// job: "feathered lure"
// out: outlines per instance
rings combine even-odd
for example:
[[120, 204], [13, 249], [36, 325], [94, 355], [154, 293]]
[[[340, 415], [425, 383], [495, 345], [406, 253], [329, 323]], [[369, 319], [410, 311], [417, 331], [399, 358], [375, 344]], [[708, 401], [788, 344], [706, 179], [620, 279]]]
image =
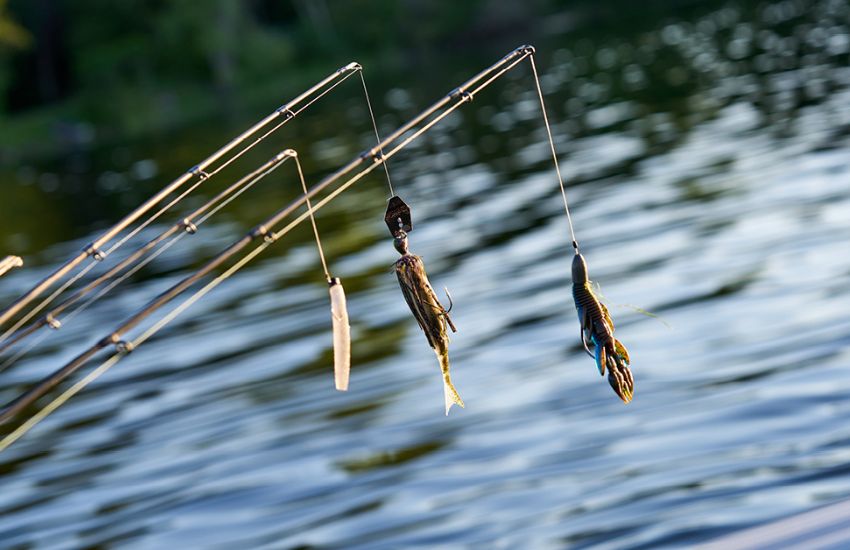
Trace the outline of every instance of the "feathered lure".
[[443, 378], [445, 409], [446, 416], [454, 403], [464, 408], [464, 403], [451, 381], [448, 351], [449, 338], [447, 328], [456, 333], [457, 330], [449, 315], [451, 307], [447, 309], [441, 304], [428, 279], [422, 258], [409, 252], [407, 234], [412, 228], [410, 209], [398, 196], [393, 196], [389, 202], [385, 220], [394, 238], [394, 246], [401, 256], [396, 262], [394, 266], [401, 290], [410, 309], [438, 358]]

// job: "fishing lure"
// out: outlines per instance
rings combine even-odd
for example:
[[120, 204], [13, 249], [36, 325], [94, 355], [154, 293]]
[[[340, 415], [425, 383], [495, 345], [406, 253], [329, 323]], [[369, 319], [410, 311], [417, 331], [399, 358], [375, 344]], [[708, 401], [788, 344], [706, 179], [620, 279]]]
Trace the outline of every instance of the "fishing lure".
[[632, 400], [634, 389], [634, 379], [629, 368], [630, 360], [628, 352], [624, 345], [614, 337], [614, 325], [608, 310], [599, 300], [593, 291], [588, 275], [587, 265], [583, 256], [577, 250], [572, 262], [573, 295], [580, 323], [580, 337], [585, 350], [596, 362], [600, 375], [605, 375], [607, 367], [609, 384], [625, 404]]
[[330, 291], [331, 307], [333, 334], [334, 360], [334, 376], [336, 389], [340, 391], [347, 391], [349, 383], [350, 363], [350, 349], [351, 345], [349, 321], [345, 293], [339, 278], [333, 278], [329, 281]]
[[407, 234], [412, 228], [409, 208], [397, 195], [390, 199], [385, 220], [394, 238], [394, 246], [401, 256], [394, 265], [400, 288], [407, 304], [438, 358], [443, 378], [445, 409], [446, 416], [454, 403], [464, 408], [464, 403], [451, 381], [448, 351], [449, 338], [447, 329], [458, 332], [449, 315], [451, 304], [448, 310], [441, 304], [428, 279], [422, 258], [409, 252]]

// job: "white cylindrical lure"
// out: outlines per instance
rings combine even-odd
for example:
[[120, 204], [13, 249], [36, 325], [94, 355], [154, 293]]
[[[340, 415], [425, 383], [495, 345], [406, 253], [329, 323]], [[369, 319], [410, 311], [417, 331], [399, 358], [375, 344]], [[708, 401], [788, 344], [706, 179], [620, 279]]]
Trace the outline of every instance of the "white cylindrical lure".
[[23, 261], [20, 257], [11, 255], [0, 260], [0, 276], [15, 268], [23, 266]]
[[329, 284], [333, 331], [334, 361], [334, 376], [336, 389], [340, 391], [347, 391], [349, 383], [350, 363], [350, 328], [345, 295], [343, 287], [338, 278], [333, 278]]

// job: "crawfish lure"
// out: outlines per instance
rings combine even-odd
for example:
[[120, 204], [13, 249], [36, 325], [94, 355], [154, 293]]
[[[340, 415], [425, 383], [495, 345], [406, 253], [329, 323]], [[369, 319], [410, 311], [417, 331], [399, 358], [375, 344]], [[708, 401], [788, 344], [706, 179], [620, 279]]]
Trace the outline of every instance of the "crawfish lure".
[[428, 279], [422, 258], [409, 252], [407, 234], [412, 228], [409, 208], [399, 197], [395, 196], [390, 200], [385, 220], [394, 238], [394, 246], [401, 256], [394, 265], [400, 288], [407, 304], [438, 358], [443, 379], [445, 410], [446, 416], [454, 403], [464, 408], [464, 403], [451, 381], [448, 348], [449, 341], [448, 330], [457, 331], [449, 315], [451, 304], [448, 310], [441, 304]]
[[580, 323], [580, 337], [585, 350], [596, 362], [600, 375], [604, 375], [607, 369], [609, 383], [619, 397], [627, 404], [632, 400], [634, 389], [634, 380], [629, 367], [630, 361], [628, 352], [624, 345], [614, 337], [614, 325], [608, 310], [598, 299], [592, 289], [584, 257], [577, 250], [572, 263], [573, 295]]

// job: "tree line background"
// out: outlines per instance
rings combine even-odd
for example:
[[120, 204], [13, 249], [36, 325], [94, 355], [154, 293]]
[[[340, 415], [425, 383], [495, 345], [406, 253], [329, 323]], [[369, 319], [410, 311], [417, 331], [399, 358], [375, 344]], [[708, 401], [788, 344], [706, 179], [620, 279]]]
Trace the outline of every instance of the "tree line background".
[[573, 0], [285, 0], [0, 0], [0, 164], [10, 165], [71, 148], [147, 135], [237, 111], [248, 105], [268, 105], [354, 58], [370, 69], [370, 79], [414, 77], [425, 72], [434, 75], [444, 61], [478, 55], [474, 63], [484, 62], [521, 43], [556, 38], [558, 48], [589, 34], [633, 32], [633, 28], [700, 5], [694, 0], [650, 0], [646, 2]]
[[66, 142], [122, 138], [176, 126], [271, 95], [281, 97], [281, 87], [291, 91], [351, 59], [394, 73], [433, 62], [433, 57], [485, 43], [498, 49], [517, 40], [539, 15], [558, 8], [552, 0], [533, 0], [524, 3], [481, 0], [454, 2], [363, 0], [340, 1], [316, 0], [121, 0], [0, 0], [0, 122], [4, 128], [0, 142], [6, 162], [42, 148], [45, 134]]

